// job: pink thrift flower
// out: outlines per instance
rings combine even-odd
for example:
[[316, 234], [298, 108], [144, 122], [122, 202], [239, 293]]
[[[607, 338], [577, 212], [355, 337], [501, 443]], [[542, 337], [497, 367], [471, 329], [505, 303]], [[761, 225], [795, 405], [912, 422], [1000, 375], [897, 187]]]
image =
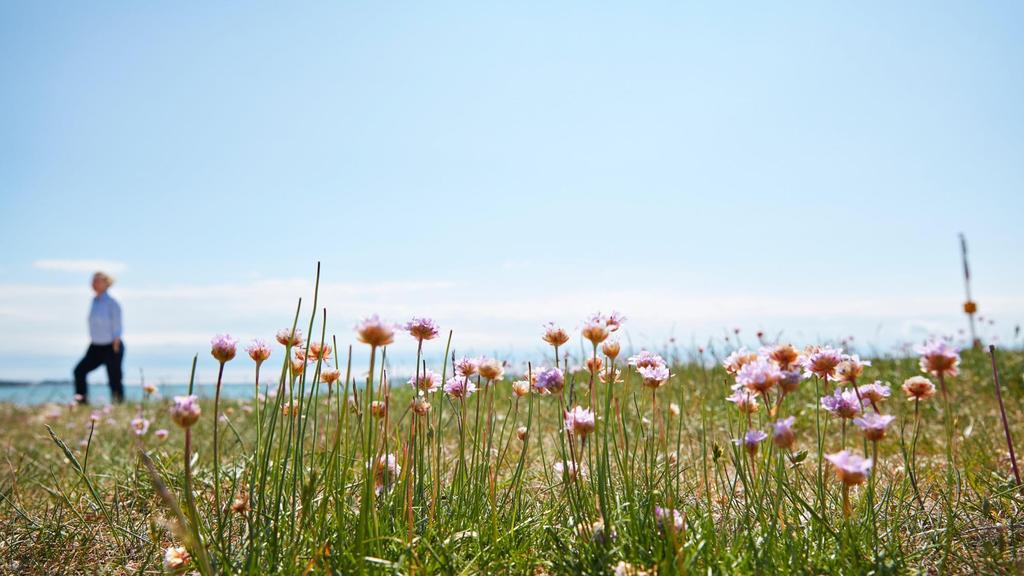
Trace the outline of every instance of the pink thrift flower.
[[861, 403], [856, 394], [852, 389], [839, 389], [837, 388], [832, 395], [821, 398], [821, 406], [834, 415], [839, 417], [848, 419], [852, 418], [861, 412], [862, 407]]
[[536, 381], [535, 386], [541, 393], [554, 394], [560, 394], [564, 386], [564, 376], [561, 370], [557, 368], [549, 368], [543, 369], [536, 375]]
[[245, 349], [252, 360], [259, 364], [268, 359], [271, 353], [270, 347], [268, 345], [264, 340], [256, 338]]
[[426, 393], [431, 393], [440, 389], [440, 382], [441, 376], [435, 372], [428, 370], [420, 374], [418, 378], [415, 375], [407, 382], [415, 388]]
[[414, 338], [420, 342], [431, 340], [437, 337], [439, 333], [438, 325], [432, 319], [426, 318], [414, 318], [404, 325], [404, 329]]
[[136, 436], [142, 436], [147, 433], [150, 426], [150, 421], [146, 419], [141, 416], [139, 416], [131, 420], [130, 425], [132, 429]]
[[825, 457], [833, 466], [836, 472], [837, 478], [847, 486], [859, 485], [865, 481], [872, 466], [873, 462], [870, 458], [866, 459], [845, 450], [840, 452], [831, 454], [826, 454]]
[[795, 440], [795, 435], [792, 427], [795, 421], [795, 417], [791, 416], [772, 423], [773, 429], [773, 441], [775, 445], [781, 448], [786, 449], [790, 448], [793, 444]]
[[476, 390], [476, 386], [468, 377], [462, 376], [455, 376], [449, 379], [444, 387], [444, 391], [450, 398], [467, 398], [473, 394]]
[[566, 431], [578, 436], [584, 437], [588, 434], [594, 431], [596, 424], [595, 415], [592, 410], [577, 406], [572, 409], [565, 412], [564, 422]]
[[915, 349], [921, 356], [919, 363], [921, 371], [937, 377], [941, 375], [951, 377], [957, 376], [959, 372], [960, 355], [958, 349], [941, 340], [933, 339]]
[[237, 341], [227, 334], [217, 334], [211, 341], [211, 355], [222, 364], [231, 360], [235, 357], [236, 353]]
[[853, 419], [853, 423], [859, 427], [863, 432], [866, 438], [871, 441], [877, 441], [883, 439], [886, 433], [886, 427], [896, 418], [891, 415], [883, 415], [873, 412], [866, 412], [863, 416]]
[[201, 409], [198, 401], [198, 397], [194, 395], [188, 396], [174, 396], [174, 403], [170, 409], [170, 414], [173, 421], [183, 428], [189, 428], [197, 422], [201, 414]]
[[370, 345], [372, 347], [381, 347], [389, 345], [394, 341], [394, 327], [380, 319], [378, 315], [375, 314], [366, 318], [356, 326], [357, 338], [360, 342]]

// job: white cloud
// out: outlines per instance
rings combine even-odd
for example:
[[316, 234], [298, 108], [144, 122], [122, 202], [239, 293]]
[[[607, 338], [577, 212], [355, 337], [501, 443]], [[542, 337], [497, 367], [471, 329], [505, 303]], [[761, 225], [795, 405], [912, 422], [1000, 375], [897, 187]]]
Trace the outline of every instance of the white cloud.
[[44, 259], [33, 262], [33, 267], [38, 269], [59, 271], [63, 272], [86, 273], [90, 273], [98, 271], [102, 271], [110, 273], [118, 273], [122, 271], [127, 267], [125, 263], [119, 261], [80, 259]]

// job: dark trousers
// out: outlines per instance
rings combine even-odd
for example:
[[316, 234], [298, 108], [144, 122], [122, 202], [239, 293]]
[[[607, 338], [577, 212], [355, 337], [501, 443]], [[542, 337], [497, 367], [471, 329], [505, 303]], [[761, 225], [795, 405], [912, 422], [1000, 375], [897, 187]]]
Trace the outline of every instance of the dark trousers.
[[124, 354], [124, 345], [122, 341], [118, 352], [114, 351], [112, 344], [102, 345], [90, 344], [85, 356], [74, 369], [75, 389], [76, 394], [81, 395], [83, 403], [87, 401], [88, 391], [86, 375], [101, 366], [105, 364], [113, 402], [118, 403], [123, 402], [122, 367], [122, 362]]

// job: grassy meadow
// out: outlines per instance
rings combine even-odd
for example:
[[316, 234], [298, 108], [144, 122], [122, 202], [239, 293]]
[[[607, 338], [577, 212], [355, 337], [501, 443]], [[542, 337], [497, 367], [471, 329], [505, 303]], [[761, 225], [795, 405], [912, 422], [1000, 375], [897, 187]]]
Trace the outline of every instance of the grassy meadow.
[[[987, 350], [963, 350], [956, 365], [924, 373], [918, 356], [861, 360], [829, 347], [790, 350], [769, 342], [761, 355], [740, 353], [722, 342], [693, 352], [615, 350], [618, 316], [587, 318], [581, 330], [540, 329], [537, 336], [575, 350], [584, 342], [591, 358], [566, 357], [555, 347], [520, 371], [495, 360], [450, 358], [444, 366], [417, 362], [419, 376], [390, 379], [386, 350], [395, 338], [415, 338], [436, 357], [459, 339], [422, 319], [399, 328], [371, 317], [352, 332], [323, 325], [324, 311], [298, 314], [274, 344], [239, 345], [222, 336], [196, 362], [251, 364], [254, 396], [245, 401], [154, 398], [114, 407], [0, 405], [0, 574], [558, 574], [813, 573], [817, 574], [1016, 573], [1024, 571], [1022, 492], [1013, 472]], [[997, 356], [1009, 429], [1024, 435], [1024, 353], [999, 350]], [[350, 344], [371, 350], [369, 365], [349, 366]], [[916, 375], [931, 382], [908, 385], [921, 399], [909, 401], [902, 385]], [[939, 362], [957, 353], [941, 348]]]

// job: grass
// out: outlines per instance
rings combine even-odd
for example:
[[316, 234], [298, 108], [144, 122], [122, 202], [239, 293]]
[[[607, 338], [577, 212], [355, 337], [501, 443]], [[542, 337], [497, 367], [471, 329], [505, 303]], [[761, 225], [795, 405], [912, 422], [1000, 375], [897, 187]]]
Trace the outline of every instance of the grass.
[[[478, 393], [455, 399], [439, 391], [425, 396], [432, 408], [422, 417], [412, 410], [413, 387], [388, 379], [386, 347], [375, 347], [369, 370], [347, 366], [344, 353], [308, 363], [297, 374], [281, 346], [261, 369], [260, 383], [279, 394], [247, 401], [218, 401], [225, 417], [218, 423], [213, 403], [202, 403], [202, 418], [187, 431], [171, 422], [169, 398], [115, 407], [92, 422], [89, 408], [0, 406], [0, 452], [0, 572], [31, 574], [160, 574], [166, 548], [185, 545], [191, 557], [186, 569], [202, 573], [379, 574], [776, 573], [1017, 573], [1023, 571], [1021, 489], [1012, 475], [987, 353], [965, 350], [958, 377], [947, 379], [948, 405], [937, 395], [919, 404], [919, 429], [915, 435], [915, 403], [906, 401], [898, 385], [920, 371], [916, 358], [876, 358], [860, 380], [891, 382], [894, 394], [880, 408], [897, 418], [877, 447], [877, 461], [867, 482], [846, 491], [820, 456], [842, 448], [868, 456], [874, 449], [855, 428], [821, 412], [817, 395], [835, 386], [811, 377], [782, 402], [777, 417], [795, 415], [796, 443], [786, 451], [765, 440], [754, 455], [732, 442], [750, 428], [771, 432], [767, 408], [747, 417], [725, 400], [735, 379], [721, 367], [723, 349], [674, 360], [669, 380], [656, 391], [643, 386], [637, 371], [622, 359], [603, 359], [604, 370], [615, 369], [615, 383], [605, 383], [584, 370], [567, 370], [562, 393], [513, 395], [510, 376], [492, 382], [474, 375]], [[1024, 352], [1001, 351], [998, 357], [1009, 430], [1023, 430]], [[595, 409], [596, 428], [584, 437], [564, 432], [562, 413], [571, 404]], [[140, 413], [152, 423], [147, 434], [136, 437], [127, 423]], [[327, 336], [323, 312], [308, 321], [309, 332]], [[319, 381], [330, 367], [342, 376], [330, 389]], [[677, 526], [670, 511], [659, 523], [655, 507], [679, 511]], [[384, 402], [386, 417], [374, 417], [372, 401]], [[369, 465], [391, 457], [400, 469]], [[418, 365], [452, 376], [454, 367]], [[170, 431], [165, 441], [153, 436], [159, 427]], [[444, 337], [423, 344], [444, 349]]]

